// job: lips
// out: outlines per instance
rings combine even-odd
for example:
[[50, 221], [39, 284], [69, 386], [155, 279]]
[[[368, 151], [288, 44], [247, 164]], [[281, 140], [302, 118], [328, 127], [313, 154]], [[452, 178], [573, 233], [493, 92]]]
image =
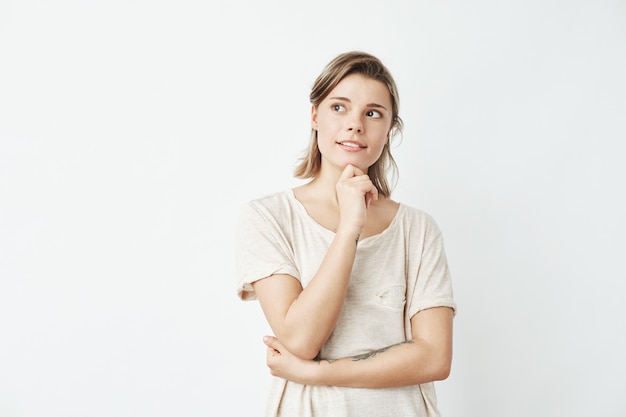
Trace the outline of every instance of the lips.
[[366, 148], [366, 146], [360, 142], [356, 141], [340, 141], [335, 143], [347, 147], [357, 149], [362, 149]]

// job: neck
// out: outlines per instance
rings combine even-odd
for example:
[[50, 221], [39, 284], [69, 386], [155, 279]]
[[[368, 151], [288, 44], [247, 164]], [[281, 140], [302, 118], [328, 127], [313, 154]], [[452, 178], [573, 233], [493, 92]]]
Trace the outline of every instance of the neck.
[[343, 169], [322, 165], [322, 167], [316, 176], [305, 186], [313, 192], [317, 199], [331, 202], [337, 204], [336, 185], [343, 171]]
[[340, 172], [336, 174], [327, 173], [325, 174], [320, 171], [316, 177], [308, 183], [308, 187], [312, 190], [314, 190], [314, 194], [318, 200], [322, 200], [331, 202], [337, 204], [336, 185], [340, 177]]

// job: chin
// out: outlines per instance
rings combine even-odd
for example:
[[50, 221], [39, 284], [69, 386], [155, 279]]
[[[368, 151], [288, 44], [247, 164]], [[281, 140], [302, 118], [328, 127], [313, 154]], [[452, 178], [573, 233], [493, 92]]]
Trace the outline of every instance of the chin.
[[369, 164], [361, 158], [343, 158], [335, 161], [327, 160], [328, 165], [337, 167], [339, 170], [343, 171], [347, 165], [352, 165], [358, 168], [366, 174], [369, 168], [369, 167], [373, 165], [375, 161], [373, 163]]
[[342, 169], [343, 169], [348, 165], [352, 165], [358, 168], [365, 173], [367, 173], [371, 165], [369, 165], [357, 162], [352, 161], [348, 162], [342, 165]]

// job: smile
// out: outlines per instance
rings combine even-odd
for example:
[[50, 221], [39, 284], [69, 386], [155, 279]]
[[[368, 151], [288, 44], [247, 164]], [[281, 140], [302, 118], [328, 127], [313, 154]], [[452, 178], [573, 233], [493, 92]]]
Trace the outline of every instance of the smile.
[[366, 146], [358, 142], [352, 141], [340, 141], [342, 142], [337, 142], [337, 144], [347, 147], [358, 149], [362, 149], [366, 148]]

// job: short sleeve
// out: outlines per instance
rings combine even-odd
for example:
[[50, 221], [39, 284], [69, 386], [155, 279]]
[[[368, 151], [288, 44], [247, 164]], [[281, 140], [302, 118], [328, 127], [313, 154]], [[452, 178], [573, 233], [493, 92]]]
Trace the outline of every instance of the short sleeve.
[[257, 298], [251, 283], [275, 274], [287, 274], [300, 279], [298, 270], [295, 265], [293, 250], [285, 233], [281, 228], [278, 219], [265, 207], [251, 202], [241, 208], [236, 228], [235, 246], [235, 267], [237, 283], [237, 296], [243, 300], [253, 300]]
[[416, 274], [409, 282], [408, 294], [408, 319], [423, 309], [437, 307], [449, 307], [456, 311], [456, 305], [454, 300], [450, 273], [444, 248], [443, 238], [440, 230], [435, 222], [430, 216], [426, 215], [423, 232], [420, 236], [421, 244], [417, 246], [422, 250], [414, 251], [408, 256], [417, 257], [418, 266]]

